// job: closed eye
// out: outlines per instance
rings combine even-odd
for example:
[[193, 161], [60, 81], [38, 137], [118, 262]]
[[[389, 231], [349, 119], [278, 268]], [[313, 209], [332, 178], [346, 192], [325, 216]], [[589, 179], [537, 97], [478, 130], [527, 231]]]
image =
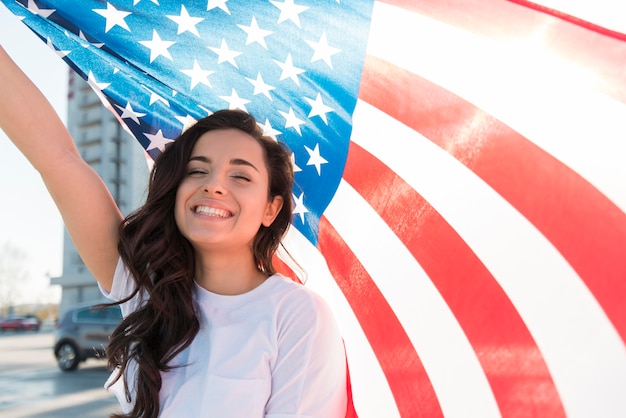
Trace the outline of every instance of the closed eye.
[[251, 180], [249, 177], [241, 174], [234, 174], [236, 175], [232, 175], [232, 177], [238, 180], [242, 180], [248, 182], [252, 181]]
[[189, 169], [187, 173], [188, 176], [198, 175], [202, 175], [207, 174], [207, 171], [205, 170], [193, 169]]

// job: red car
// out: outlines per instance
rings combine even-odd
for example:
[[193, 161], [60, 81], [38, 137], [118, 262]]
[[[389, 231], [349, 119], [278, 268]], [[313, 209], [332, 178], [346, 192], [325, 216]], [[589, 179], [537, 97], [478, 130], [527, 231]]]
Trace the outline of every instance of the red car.
[[32, 315], [24, 315], [20, 316], [16, 315], [4, 319], [0, 321], [0, 331], [4, 331], [11, 330], [15, 331], [30, 330], [38, 331], [41, 326], [41, 321], [36, 316]]

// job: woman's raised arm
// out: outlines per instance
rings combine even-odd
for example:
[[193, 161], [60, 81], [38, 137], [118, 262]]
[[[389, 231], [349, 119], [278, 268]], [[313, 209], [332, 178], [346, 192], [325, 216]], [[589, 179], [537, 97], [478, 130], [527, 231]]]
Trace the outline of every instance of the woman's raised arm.
[[98, 174], [81, 158], [69, 133], [51, 105], [39, 90], [18, 67], [0, 45], [0, 127], [41, 175], [48, 190], [60, 211], [66, 227], [78, 251], [86, 265], [98, 281], [105, 289], [109, 290], [118, 257], [117, 245], [118, 241], [118, 230], [122, 216], [113, 198]]

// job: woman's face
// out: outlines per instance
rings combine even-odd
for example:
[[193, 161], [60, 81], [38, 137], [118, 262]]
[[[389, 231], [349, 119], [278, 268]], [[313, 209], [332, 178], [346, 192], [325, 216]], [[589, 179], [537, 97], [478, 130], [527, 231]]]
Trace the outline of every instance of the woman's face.
[[237, 129], [221, 129], [207, 132], [201, 136], [195, 145], [187, 167], [187, 172], [178, 188], [175, 205], [175, 220], [180, 231], [193, 245], [196, 249], [203, 248], [233, 251], [251, 248], [251, 243], [261, 224], [268, 226], [272, 223], [282, 206], [282, 198], [279, 196], [268, 202], [268, 170], [266, 166], [263, 149], [256, 139]]

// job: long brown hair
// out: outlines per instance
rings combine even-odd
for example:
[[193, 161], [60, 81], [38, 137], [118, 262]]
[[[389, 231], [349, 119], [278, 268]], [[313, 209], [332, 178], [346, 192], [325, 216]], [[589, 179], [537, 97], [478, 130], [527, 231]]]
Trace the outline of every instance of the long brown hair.
[[107, 351], [109, 368], [119, 368], [118, 380], [126, 372], [131, 358], [137, 365], [135, 397], [126, 390], [127, 400], [135, 404], [129, 415], [112, 415], [113, 417], [156, 418], [159, 413], [159, 391], [161, 387], [161, 373], [171, 370], [169, 363], [175, 356], [191, 344], [199, 329], [199, 323], [193, 298], [194, 252], [190, 243], [179, 231], [175, 223], [174, 208], [177, 189], [186, 173], [187, 164], [196, 143], [202, 134], [212, 130], [233, 128], [241, 130], [259, 141], [263, 148], [269, 175], [268, 199], [282, 195], [283, 205], [277, 217], [269, 227], [261, 225], [253, 241], [253, 251], [257, 268], [268, 276], [275, 273], [272, 259], [290, 223], [292, 214], [292, 200], [293, 170], [288, 149], [283, 145], [265, 136], [253, 117], [245, 112], [234, 110], [222, 110], [202, 119], [185, 132], [156, 159], [151, 175], [147, 199], [144, 205], [125, 219], [120, 228], [119, 253], [136, 284], [135, 292], [119, 303], [129, 300], [138, 293], [148, 295], [144, 305], [126, 317], [112, 334]]

